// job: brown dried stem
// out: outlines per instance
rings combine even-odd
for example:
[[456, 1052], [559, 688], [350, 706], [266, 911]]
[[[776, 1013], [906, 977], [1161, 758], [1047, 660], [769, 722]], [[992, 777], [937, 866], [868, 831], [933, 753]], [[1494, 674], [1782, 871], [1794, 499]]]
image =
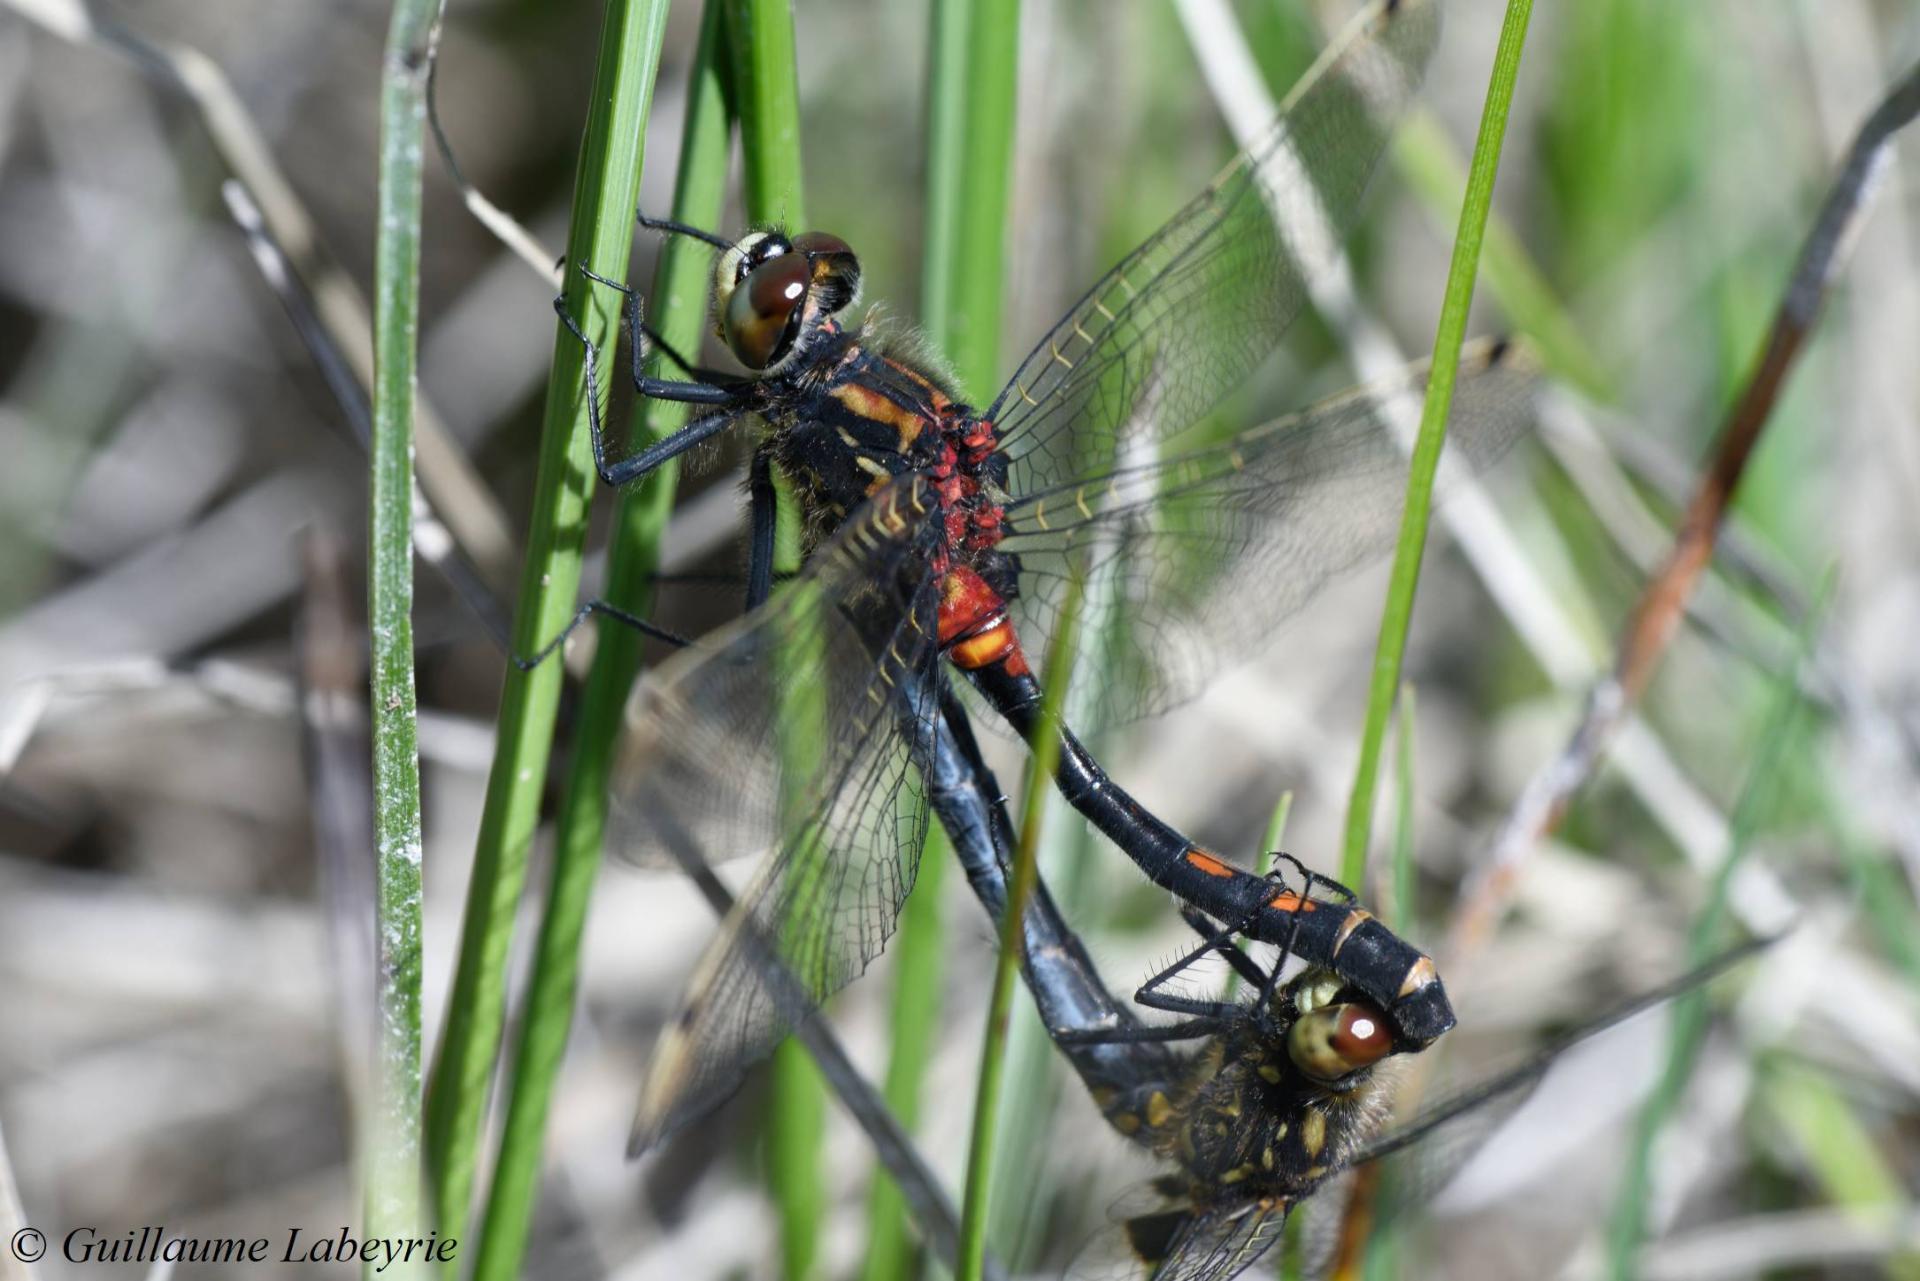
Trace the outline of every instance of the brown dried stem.
[[1891, 138], [1920, 112], [1920, 64], [1903, 76], [1861, 127], [1797, 259], [1754, 370], [1721, 427], [1711, 457], [1692, 494], [1669, 554], [1648, 582], [1626, 624], [1613, 670], [1590, 694], [1584, 715], [1563, 749], [1530, 779], [1495, 842], [1487, 868], [1467, 889], [1449, 941], [1455, 954], [1478, 947], [1507, 899], [1521, 863], [1535, 844], [1559, 825], [1576, 794], [1594, 772], [1626, 716], [1644, 692], [1713, 553], [1727, 508], [1863, 219], [1868, 200], [1888, 162]]

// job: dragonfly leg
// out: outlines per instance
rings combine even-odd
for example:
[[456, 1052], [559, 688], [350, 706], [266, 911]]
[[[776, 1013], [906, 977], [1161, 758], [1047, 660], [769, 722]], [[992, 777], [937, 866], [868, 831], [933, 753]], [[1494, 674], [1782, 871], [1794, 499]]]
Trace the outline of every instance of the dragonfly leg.
[[1269, 971], [1260, 983], [1255, 1017], [1264, 1020], [1270, 1018], [1274, 998], [1280, 984], [1283, 970], [1288, 959], [1293, 956], [1300, 928], [1301, 912], [1295, 911], [1286, 937]]
[[1052, 1032], [1053, 1040], [1062, 1045], [1102, 1045], [1163, 1043], [1207, 1038], [1227, 1030], [1233, 1025], [1227, 1020], [1209, 1017], [1199, 1017], [1161, 1026], [1121, 1026], [1097, 1029], [1057, 1029]]
[[[744, 414], [746, 387], [645, 378], [636, 353], [634, 369], [636, 389], [644, 396], [687, 403], [718, 406], [720, 411], [699, 418], [638, 453], [614, 462], [608, 459], [600, 410], [599, 351], [567, 309], [565, 295], [555, 298], [553, 307], [567, 329], [583, 347], [589, 429], [597, 471], [605, 485], [617, 488], [629, 484], [737, 422]], [[627, 298], [628, 325], [637, 338], [641, 324], [637, 294], [582, 267], [587, 278], [619, 288]]]
[[674, 219], [649, 217], [644, 211], [636, 211], [636, 221], [642, 228], [687, 236], [702, 241], [723, 251], [733, 248], [733, 243], [722, 236]]
[[649, 381], [644, 374], [644, 360], [649, 351], [658, 351], [695, 383], [723, 385], [742, 382], [736, 375], [695, 365], [663, 336], [644, 321], [641, 294], [630, 286], [583, 267], [580, 273], [588, 279], [613, 289], [623, 295], [623, 316], [627, 331], [631, 379], [638, 389]]
[[749, 468], [749, 533], [746, 608], [751, 611], [766, 601], [771, 594], [774, 577], [775, 540], [777, 508], [770, 451], [763, 447], [754, 452]]
[[509, 653], [510, 660], [520, 671], [530, 671], [552, 656], [589, 617], [596, 615], [609, 618], [642, 634], [678, 648], [689, 646], [691, 642], [677, 633], [653, 623], [600, 598], [594, 598], [583, 603], [559, 634], [528, 658]]
[[1238, 931], [1220, 926], [1198, 909], [1183, 903], [1181, 907], [1182, 918], [1247, 982], [1263, 988], [1268, 978], [1267, 973], [1237, 945], [1233, 938]]
[[1152, 976], [1135, 991], [1133, 1001], [1148, 1008], [1216, 1020], [1237, 1018], [1240, 1012], [1237, 1003], [1188, 997], [1164, 990], [1167, 985], [1190, 969], [1198, 960], [1216, 951], [1230, 935], [1210, 931], [1203, 942]]
[[[1299, 875], [1302, 883], [1300, 893], [1302, 897], [1313, 897], [1314, 886], [1322, 887], [1338, 897], [1343, 904], [1350, 905], [1358, 902], [1358, 896], [1344, 884], [1309, 868], [1298, 858], [1283, 851], [1276, 851], [1272, 854], [1276, 861], [1283, 861], [1293, 867]], [[1280, 886], [1285, 886], [1285, 872], [1277, 867], [1267, 874], [1267, 879]]]

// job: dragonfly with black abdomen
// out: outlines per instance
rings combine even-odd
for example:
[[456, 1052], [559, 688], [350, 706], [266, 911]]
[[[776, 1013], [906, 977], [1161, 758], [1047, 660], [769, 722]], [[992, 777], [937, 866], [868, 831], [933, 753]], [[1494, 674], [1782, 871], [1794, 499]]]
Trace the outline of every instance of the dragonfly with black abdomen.
[[[1453, 1022], [1431, 961], [1355, 906], [1307, 898], [1240, 870], [1163, 822], [1121, 789], [1066, 726], [1041, 726], [1037, 654], [1056, 628], [1065, 585], [1077, 578], [1112, 609], [1103, 682], [1079, 729], [1160, 711], [1192, 695], [1222, 663], [1243, 657], [1335, 576], [1373, 560], [1396, 535], [1406, 465], [1392, 426], [1426, 388], [1422, 370], [1209, 444], [1197, 425], [1270, 355], [1336, 257], [1396, 118], [1415, 91], [1438, 30], [1433, 0], [1379, 0], [1307, 74], [1271, 127], [1196, 198], [1106, 275], [1043, 337], [990, 406], [974, 411], [911, 345], [853, 322], [861, 266], [849, 245], [825, 233], [765, 229], [716, 245], [715, 328], [752, 377], [675, 381], [635, 373], [638, 394], [695, 403], [703, 412], [677, 434], [616, 462], [593, 415], [596, 465], [616, 486], [748, 419], [766, 428], [750, 465], [749, 615], [649, 677], [635, 693], [612, 788], [614, 847], [643, 862], [673, 863], [670, 847], [692, 847], [708, 860], [766, 854], [657, 1057], [637, 1135], [645, 1143], [717, 1098], [806, 1011], [765, 991], [747, 935], [771, 941], [809, 1005], [860, 973], [888, 938], [915, 871], [926, 823], [921, 773], [941, 669], [949, 667], [1018, 734], [1060, 734], [1059, 790], [1153, 881], [1212, 917], [1337, 969], [1376, 1001], [1399, 1046], [1425, 1045]], [[1467, 353], [1453, 400], [1452, 448], [1464, 471], [1496, 460], [1530, 423], [1537, 371], [1515, 347], [1489, 342]], [[773, 471], [790, 476], [807, 536], [803, 572], [772, 595]], [[627, 294], [634, 351], [644, 331], [639, 297]], [[810, 710], [803, 725], [782, 722], [798, 691]], [[597, 406], [599, 354], [589, 347], [589, 400]]]
[[[1150, 1184], [1151, 1204], [1124, 1218], [1119, 1239], [1095, 1248], [1109, 1260], [1074, 1272], [1077, 1277], [1111, 1279], [1149, 1274], [1157, 1281], [1227, 1281], [1269, 1257], [1296, 1208], [1373, 1163], [1436, 1140], [1457, 1167], [1508, 1111], [1522, 1103], [1562, 1051], [1717, 976], [1766, 945], [1764, 941], [1735, 946], [1677, 979], [1606, 1010], [1507, 1069], [1430, 1104], [1409, 1121], [1383, 1132], [1396, 1087], [1392, 1060], [1412, 1047], [1400, 1043], [1380, 1006], [1335, 967], [1312, 962], [1296, 967], [1284, 942], [1264, 964], [1238, 945], [1235, 928], [1183, 907], [1199, 943], [1136, 989], [1134, 1003], [1180, 1016], [1177, 1021], [1151, 1025], [1113, 996], [1040, 880], [1021, 912], [1020, 963], [1043, 1024], [1113, 1130], [1169, 1167]], [[951, 691], [943, 690], [922, 739], [927, 792], [977, 896], [996, 925], [1004, 922], [1014, 835], [995, 780]], [[1176, 990], [1208, 959], [1223, 960], [1244, 983], [1240, 1000], [1209, 999]], [[1301, 902], [1352, 910], [1351, 893], [1290, 860], [1288, 889]], [[1293, 1275], [1317, 1276], [1337, 1234], [1315, 1230]], [[1424, 1175], [1440, 1176], [1438, 1154]]]

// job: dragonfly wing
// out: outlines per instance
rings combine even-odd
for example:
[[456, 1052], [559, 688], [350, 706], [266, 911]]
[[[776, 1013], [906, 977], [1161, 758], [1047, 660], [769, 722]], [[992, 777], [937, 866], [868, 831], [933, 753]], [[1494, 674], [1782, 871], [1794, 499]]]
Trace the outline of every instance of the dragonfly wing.
[[1136, 1247], [1151, 1245], [1162, 1250], [1153, 1281], [1221, 1281], [1242, 1275], [1273, 1250], [1281, 1241], [1291, 1203], [1282, 1199], [1265, 1198], [1229, 1208], [1218, 1207], [1203, 1212], [1130, 1221], [1127, 1230]]
[[772, 602], [722, 632], [716, 644], [678, 656], [635, 689], [610, 792], [610, 845], [624, 856], [646, 864], [678, 863], [696, 871], [739, 854], [765, 858], [697, 969], [685, 1006], [656, 1049], [635, 1131], [635, 1148], [648, 1146], [732, 1092], [746, 1071], [828, 996], [862, 972], [888, 939], [915, 874], [927, 819], [916, 768], [935, 717], [935, 588], [923, 558], [939, 518], [925, 483], [911, 477], [897, 481], [861, 508]]
[[[1117, 1215], [1076, 1258], [1067, 1275], [1074, 1281], [1220, 1281], [1241, 1275], [1267, 1257], [1282, 1238], [1290, 1203], [1274, 1198], [1250, 1199], [1198, 1208], [1155, 1193], [1151, 1206]], [[1270, 1266], [1257, 1275], [1274, 1275]]]
[[[1392, 381], [1353, 391], [1207, 448], [1120, 464], [1080, 482], [1025, 496], [1005, 509], [1009, 534], [1000, 549], [1017, 554], [1022, 568], [1015, 620], [1030, 652], [1045, 652], [1070, 580], [1077, 575], [1087, 586], [1089, 609], [1103, 606], [1116, 620], [1103, 654], [1108, 678], [1081, 718], [1086, 728], [1158, 713], [1195, 695], [1217, 670], [1257, 649], [1281, 623], [1304, 608], [1326, 584], [1381, 557], [1397, 538], [1408, 464], [1394, 427], [1416, 415], [1428, 381], [1424, 364]], [[1497, 461], [1533, 424], [1541, 381], [1536, 361], [1511, 343], [1476, 343], [1463, 356], [1448, 435], [1450, 463], [1441, 473], [1439, 493]]]
[[1159, 381], [1154, 428], [1163, 438], [1188, 428], [1267, 359], [1309, 298], [1311, 284], [1334, 268], [1391, 130], [1417, 89], [1438, 34], [1435, 0], [1376, 0], [1300, 81], [1272, 125], [1191, 203], [1105, 275], [1032, 350], [986, 414], [1000, 429], [1013, 494], [1031, 494], [1099, 469], [1115, 457], [1126, 425], [1136, 420], [1148, 384]]

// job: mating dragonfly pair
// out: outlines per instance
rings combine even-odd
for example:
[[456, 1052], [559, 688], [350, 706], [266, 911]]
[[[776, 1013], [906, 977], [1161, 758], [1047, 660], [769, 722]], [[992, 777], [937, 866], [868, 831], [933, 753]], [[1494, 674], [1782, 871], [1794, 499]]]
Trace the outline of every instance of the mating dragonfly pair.
[[[1052, 635], [1070, 582], [1111, 606], [1102, 687], [1080, 729], [1160, 711], [1192, 695], [1224, 662], [1244, 656], [1332, 578], [1375, 559], [1393, 540], [1406, 467], [1393, 425], [1424, 392], [1423, 370], [1224, 439], [1207, 440], [1205, 418], [1263, 362], [1331, 270], [1397, 117], [1415, 92], [1438, 31], [1434, 0], [1380, 0], [1310, 70], [1273, 125], [1173, 219], [1110, 271], [1043, 338], [984, 412], [962, 405], [930, 362], [850, 321], [861, 273], [851, 247], [829, 234], [760, 230], [735, 243], [671, 223], [717, 247], [713, 311], [720, 336], [751, 377], [708, 376], [672, 353], [687, 381], [644, 375], [641, 300], [625, 291], [637, 393], [701, 407], [682, 430], [629, 457], [611, 461], [598, 415], [600, 353], [586, 344], [595, 464], [606, 483], [620, 486], [749, 418], [767, 428], [749, 467], [748, 614], [650, 675], [634, 693], [612, 787], [610, 840], [638, 862], [670, 865], [762, 854], [765, 860], [697, 970], [685, 1008], [656, 1051], [635, 1132], [644, 1148], [718, 1102], [802, 1017], [865, 969], [889, 937], [914, 878], [930, 809], [945, 825], [982, 900], [994, 911], [1011, 830], [949, 670], [1021, 737], [1059, 736], [1058, 787], [1067, 800], [1206, 927], [1206, 944], [1256, 983], [1249, 1006], [1178, 1004], [1150, 984], [1145, 1000], [1189, 1013], [1174, 1029], [1148, 1029], [1111, 999], [1043, 893], [1024, 927], [1059, 945], [1029, 950], [1027, 976], [1057, 1038], [1116, 1126], [1184, 1163], [1186, 1188], [1153, 1244], [1164, 1276], [1232, 1276], [1292, 1206], [1356, 1148], [1360, 1118], [1337, 1107], [1387, 1054], [1425, 1049], [1455, 1021], [1432, 961], [1345, 897], [1246, 873], [1189, 840], [1122, 791], [1066, 725], [1042, 723], [1040, 679], [1030, 658]], [[1467, 352], [1454, 395], [1451, 447], [1461, 471], [1498, 459], [1531, 423], [1538, 373], [1518, 350], [1493, 342]], [[807, 542], [803, 572], [773, 594], [774, 468], [791, 477]], [[1270, 942], [1310, 966], [1305, 979], [1257, 969], [1233, 939]], [[1265, 1126], [1206, 1138], [1233, 1096]], [[1189, 1063], [1166, 1047], [1177, 1036], [1214, 1046]]]

